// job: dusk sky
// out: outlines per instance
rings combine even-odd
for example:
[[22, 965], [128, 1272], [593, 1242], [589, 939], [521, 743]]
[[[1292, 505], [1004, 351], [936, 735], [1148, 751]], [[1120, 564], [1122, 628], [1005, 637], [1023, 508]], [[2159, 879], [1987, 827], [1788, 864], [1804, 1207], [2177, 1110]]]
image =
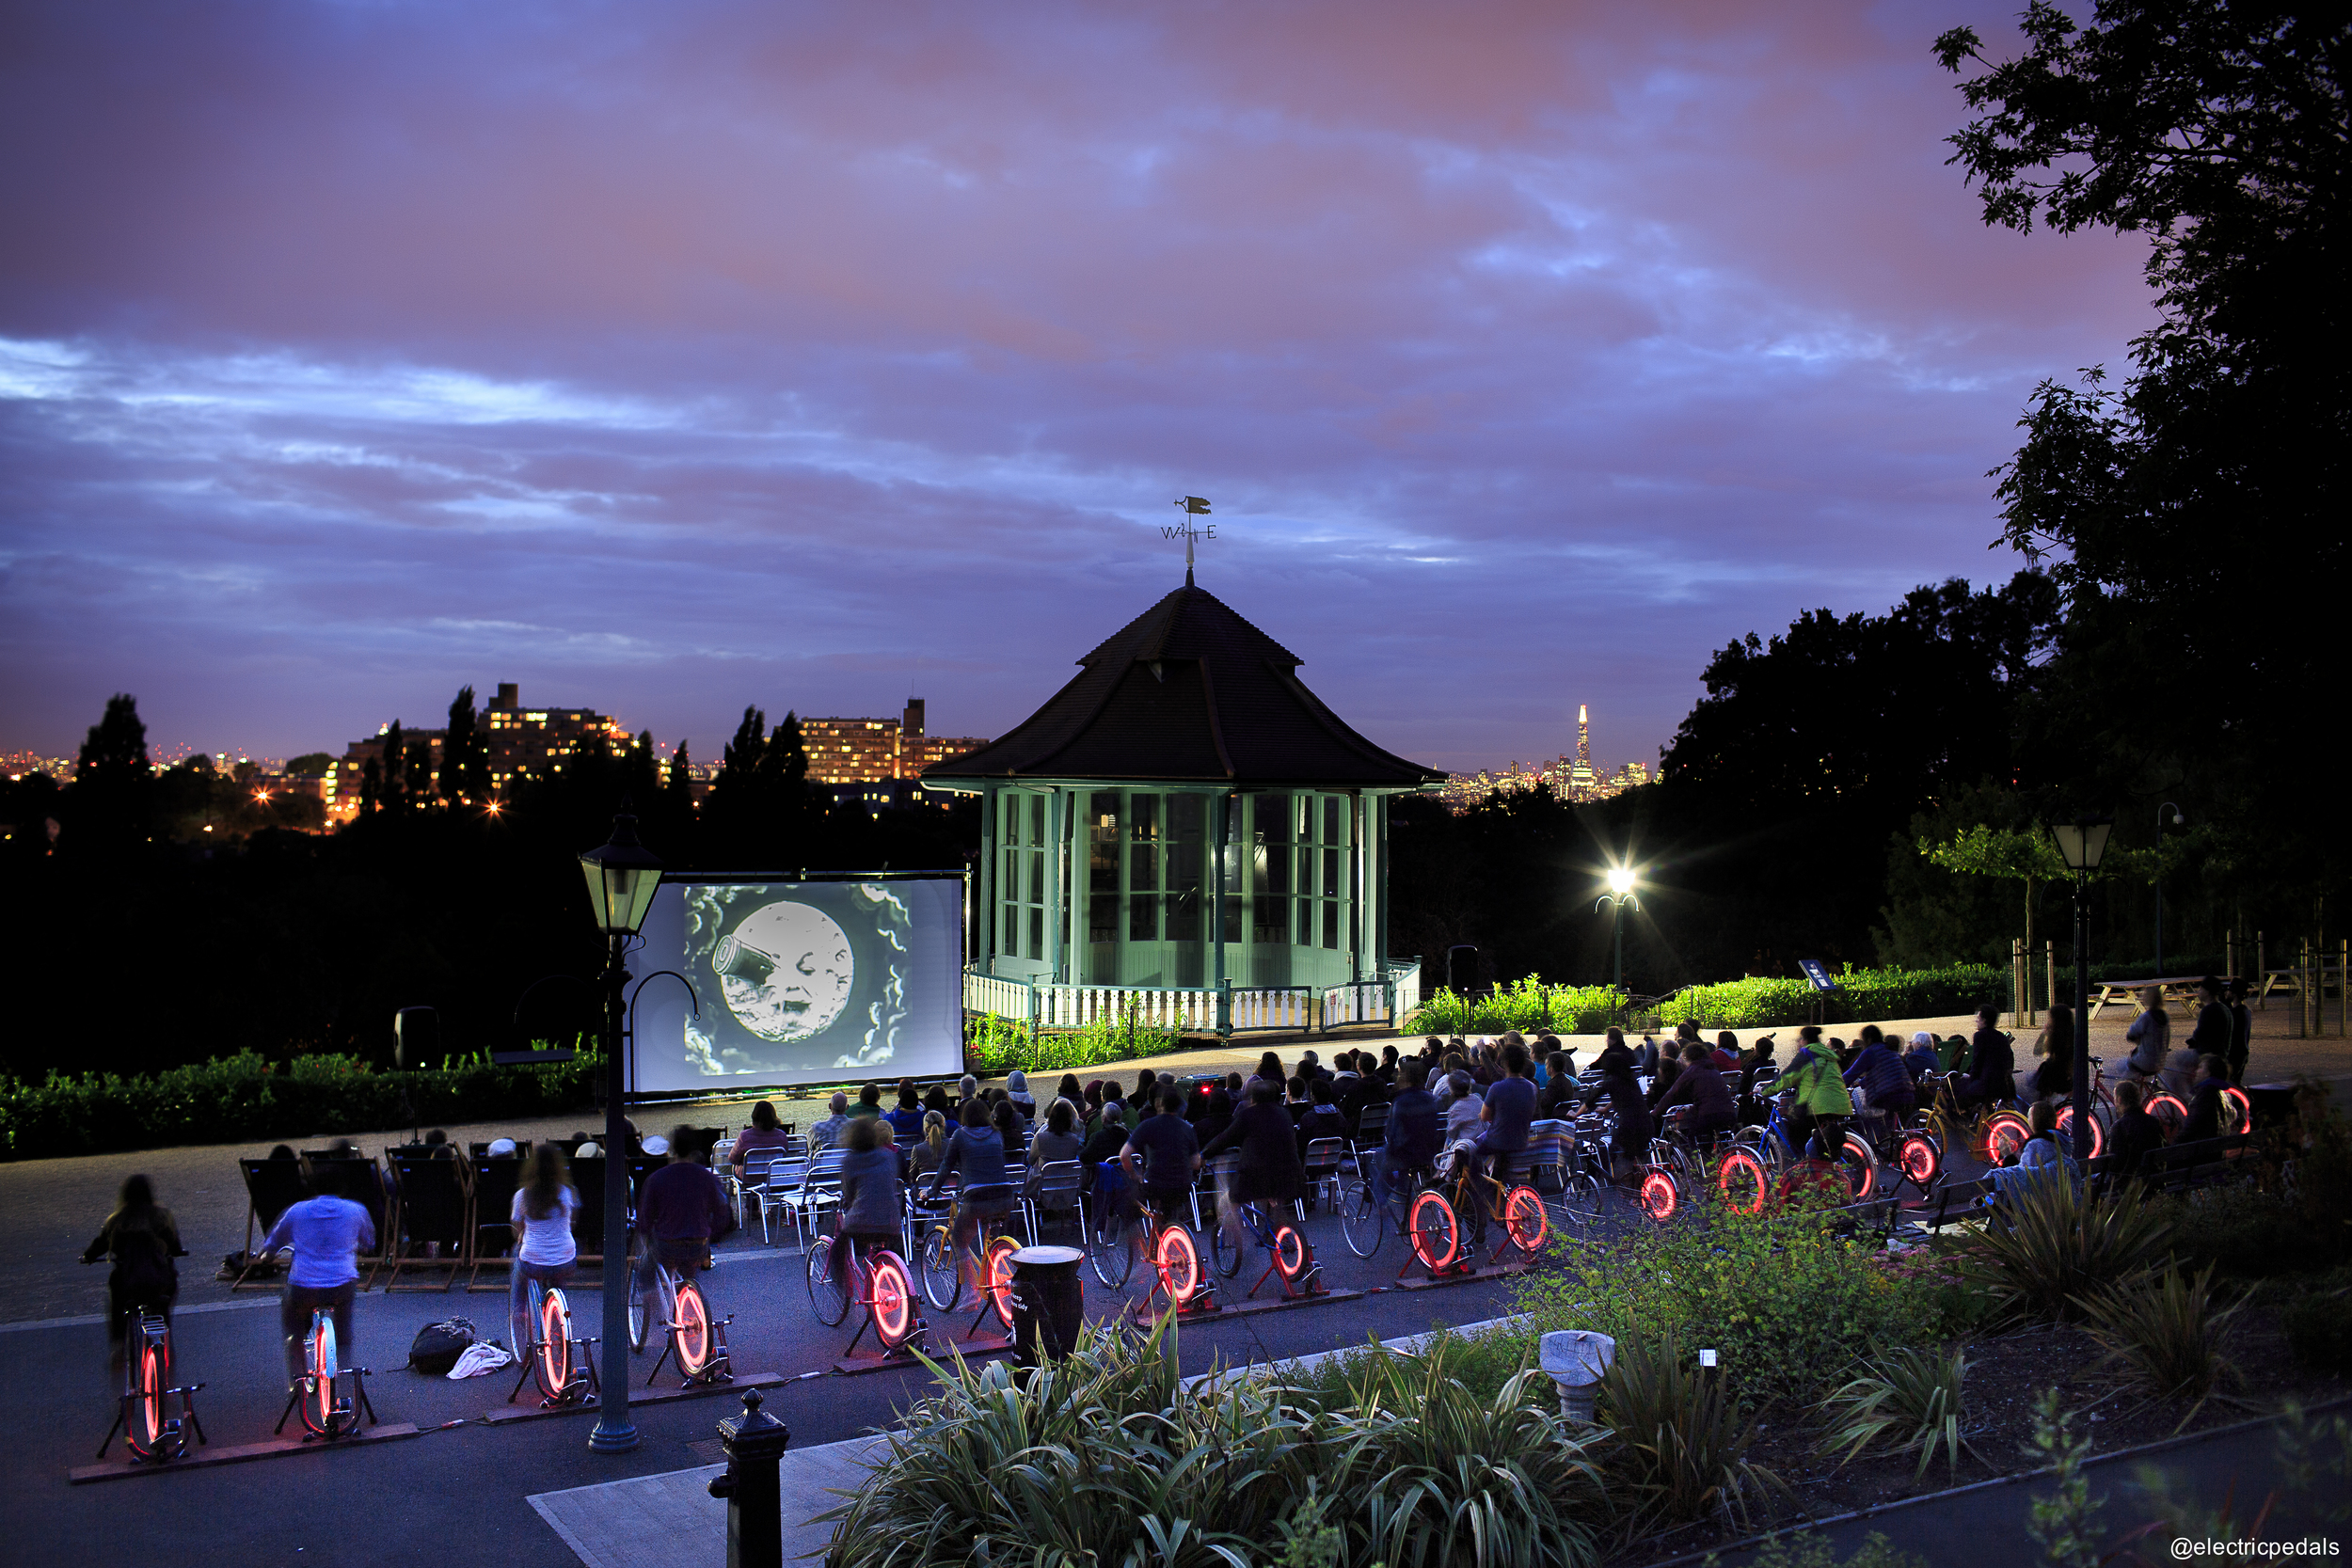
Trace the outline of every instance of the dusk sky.
[[1213, 499], [1199, 580], [1304, 658], [1307, 684], [1381, 745], [1443, 768], [1530, 761], [1572, 747], [1576, 704], [1593, 705], [1597, 758], [1656, 760], [1716, 646], [1814, 607], [1878, 611], [1923, 580], [2007, 578], [1987, 479], [2036, 380], [2108, 363], [2152, 318], [2136, 240], [1986, 230], [1943, 141], [1966, 113], [1930, 40], [1964, 22], [2009, 55], [2020, 0], [1903, 4], [567, 5], [72, 2], [0, 10], [0, 749], [70, 754], [114, 690], [135, 693], [152, 742], [277, 755], [342, 747], [391, 719], [437, 725], [455, 688], [519, 681], [527, 705], [592, 705], [713, 761], [745, 704], [824, 715], [886, 714], [923, 695], [934, 734], [996, 736], [1045, 700], [1089, 647], [1183, 579], [1173, 497]]

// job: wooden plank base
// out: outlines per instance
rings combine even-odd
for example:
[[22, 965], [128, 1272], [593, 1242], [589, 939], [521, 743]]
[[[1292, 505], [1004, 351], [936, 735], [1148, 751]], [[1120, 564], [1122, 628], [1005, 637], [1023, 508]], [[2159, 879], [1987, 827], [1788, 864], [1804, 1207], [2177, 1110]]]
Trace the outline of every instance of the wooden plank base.
[[[771, 1373], [738, 1374], [731, 1381], [689, 1386], [675, 1386], [652, 1389], [631, 1388], [629, 1406], [663, 1403], [755, 1387], [765, 1388], [778, 1386], [789, 1380], [780, 1374]], [[483, 1418], [485, 1424], [500, 1425], [526, 1420], [597, 1412], [601, 1406], [594, 1401], [547, 1409], [539, 1408], [534, 1401], [528, 1404], [518, 1400], [515, 1404], [491, 1410]]]
[[200, 1447], [192, 1453], [166, 1464], [135, 1464], [127, 1461], [105, 1462], [69, 1470], [69, 1482], [75, 1485], [141, 1475], [158, 1475], [183, 1470], [212, 1467], [302, 1453], [321, 1452], [419, 1436], [421, 1429], [409, 1422], [377, 1424], [330, 1443], [282, 1437], [247, 1445]]

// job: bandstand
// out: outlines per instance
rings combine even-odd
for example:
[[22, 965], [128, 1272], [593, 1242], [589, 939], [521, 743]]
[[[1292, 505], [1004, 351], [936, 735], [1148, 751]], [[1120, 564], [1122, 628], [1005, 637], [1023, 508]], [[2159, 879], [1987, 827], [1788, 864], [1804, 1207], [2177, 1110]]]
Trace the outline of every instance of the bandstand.
[[1382, 750], [1348, 726], [1297, 679], [1298, 657], [1190, 580], [1186, 581], [1078, 660], [1081, 672], [1023, 723], [991, 745], [925, 769], [924, 787], [980, 796], [984, 821], [965, 983], [966, 1007], [1053, 1025], [1127, 1016], [1189, 1029], [1297, 1028], [1404, 1017], [1418, 1003], [1419, 963], [1389, 957], [1389, 798], [1435, 786], [1444, 775]]

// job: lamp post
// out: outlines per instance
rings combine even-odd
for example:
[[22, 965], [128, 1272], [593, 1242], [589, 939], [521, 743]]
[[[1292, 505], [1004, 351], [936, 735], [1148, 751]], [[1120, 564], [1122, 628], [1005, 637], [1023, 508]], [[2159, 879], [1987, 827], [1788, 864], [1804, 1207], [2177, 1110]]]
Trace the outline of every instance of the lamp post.
[[1607, 882], [1611, 891], [1597, 900], [1596, 911], [1604, 903], [1615, 906], [1613, 918], [1614, 951], [1614, 990], [1623, 997], [1623, 972], [1622, 917], [1625, 907], [1629, 903], [1638, 910], [1639, 904], [1634, 893], [1635, 877], [1629, 868], [1621, 865], [1612, 868], [1607, 875]]
[[2074, 877], [2074, 1060], [2071, 1066], [2074, 1158], [2079, 1163], [2088, 1164], [2091, 1131], [2089, 1085], [2087, 948], [2088, 942], [2088, 876], [2096, 870], [2112, 830], [2112, 819], [2078, 814], [2073, 821], [2051, 824], [2050, 830], [2063, 860]]
[[601, 977], [605, 997], [604, 1043], [606, 1095], [602, 1363], [599, 1418], [588, 1443], [593, 1452], [619, 1453], [634, 1449], [641, 1440], [628, 1417], [629, 1354], [628, 1322], [628, 1152], [624, 1124], [625, 1069], [621, 1047], [626, 946], [641, 927], [662, 874], [660, 861], [642, 846], [625, 796], [609, 843], [579, 855], [597, 926], [608, 941], [608, 962]]
[[2156, 976], [2160, 980], [2164, 974], [2162, 958], [2164, 931], [2163, 874], [2161, 858], [2164, 830], [2169, 825], [2185, 827], [2187, 819], [2177, 804], [2168, 801], [2160, 806], [2157, 821], [2157, 857], [2154, 879], [2155, 899], [2155, 956]]

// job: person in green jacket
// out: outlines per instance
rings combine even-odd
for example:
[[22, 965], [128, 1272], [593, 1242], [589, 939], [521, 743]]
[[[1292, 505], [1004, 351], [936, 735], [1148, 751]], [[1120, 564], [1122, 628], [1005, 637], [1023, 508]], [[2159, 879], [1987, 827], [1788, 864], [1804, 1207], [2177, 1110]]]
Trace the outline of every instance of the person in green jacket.
[[[1791, 1108], [1787, 1118], [1791, 1143], [1799, 1151], [1821, 1158], [1834, 1158], [1843, 1146], [1845, 1122], [1854, 1110], [1836, 1055], [1821, 1042], [1820, 1026], [1807, 1024], [1800, 1029], [1800, 1048], [1777, 1085]], [[1810, 1142], [1819, 1142], [1819, 1151], [1807, 1148]]]

